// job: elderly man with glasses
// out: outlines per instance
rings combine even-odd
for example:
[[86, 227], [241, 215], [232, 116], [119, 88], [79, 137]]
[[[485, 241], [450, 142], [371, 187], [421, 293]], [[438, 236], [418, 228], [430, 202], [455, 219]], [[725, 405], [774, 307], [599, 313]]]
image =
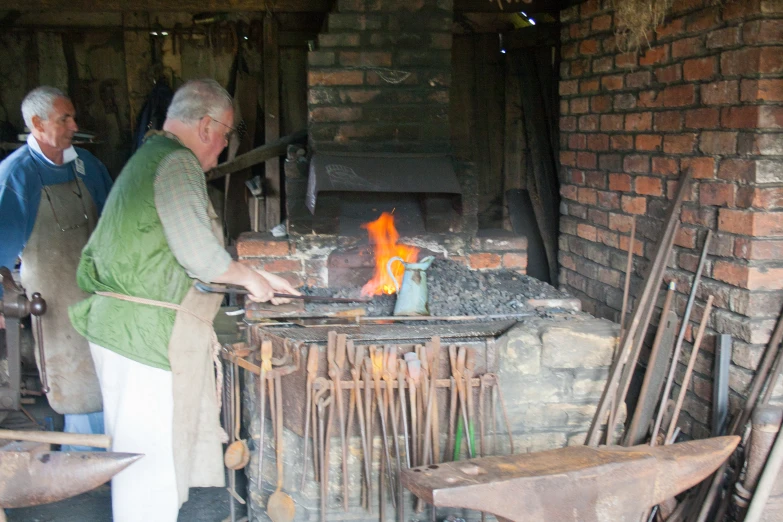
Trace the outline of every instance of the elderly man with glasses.
[[72, 146], [74, 134], [78, 131], [73, 103], [64, 93], [53, 87], [41, 86], [28, 93], [21, 105], [22, 116], [30, 132], [27, 143], [0, 163], [0, 265], [13, 270], [18, 258], [21, 258], [20, 279], [29, 296], [34, 292], [40, 292], [49, 304], [43, 323], [43, 343], [45, 348], [49, 389], [47, 397], [54, 411], [65, 414], [65, 432], [102, 433], [101, 396], [87, 341], [75, 332], [68, 318], [68, 307], [87, 296], [76, 284], [76, 271], [81, 251], [95, 226], [112, 184], [105, 167], [88, 151]]
[[248, 289], [250, 300], [278, 302], [273, 292], [299, 293], [283, 278], [247, 267], [233, 260], [223, 247], [222, 229], [207, 196], [204, 172], [215, 166], [233, 126], [233, 106], [229, 94], [214, 80], [192, 80], [181, 87], [173, 97], [162, 132], [153, 132], [124, 167], [108, 200], [101, 220], [83, 252], [77, 276], [80, 287], [94, 295], [71, 308], [72, 323], [89, 341], [103, 393], [106, 431], [113, 439], [112, 450], [146, 455], [112, 479], [113, 521], [118, 522], [175, 522], [181, 505], [188, 497], [188, 487], [224, 486], [222, 447], [225, 435], [220, 426], [213, 359], [218, 357], [212, 323], [223, 296], [198, 292], [194, 287], [196, 280], [240, 285]]

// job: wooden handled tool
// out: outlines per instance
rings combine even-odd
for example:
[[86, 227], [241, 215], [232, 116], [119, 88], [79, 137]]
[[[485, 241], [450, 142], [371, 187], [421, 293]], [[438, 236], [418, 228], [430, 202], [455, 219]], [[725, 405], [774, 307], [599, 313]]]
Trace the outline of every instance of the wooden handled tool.
[[[373, 298], [338, 298], [325, 296], [309, 295], [299, 295], [275, 292], [274, 298], [297, 299], [306, 301], [317, 302], [345, 303], [366, 302], [370, 302]], [[196, 282], [194, 286], [198, 290], [203, 293], [222, 293], [236, 295], [248, 295], [249, 291], [245, 287], [230, 285], [211, 285], [200, 282]]]
[[[312, 387], [318, 371], [318, 358], [319, 350], [316, 344], [312, 344], [309, 349], [307, 361], [306, 405], [305, 416], [304, 442], [303, 457], [303, 466], [300, 486], [300, 490], [304, 490], [304, 485], [307, 472], [308, 455], [308, 437], [310, 429], [310, 421], [312, 405]], [[314, 467], [314, 475], [317, 481], [318, 471], [318, 464], [314, 457], [313, 469]], [[315, 449], [317, 436], [316, 438], [315, 433], [316, 427], [313, 422], [312, 428], [313, 434], [313, 444]]]
[[396, 497], [394, 493], [394, 484], [391, 472], [392, 466], [387, 434], [386, 419], [386, 413], [388, 404], [382, 399], [382, 394], [380, 385], [380, 381], [384, 366], [384, 355], [382, 351], [373, 346], [370, 347], [372, 370], [372, 374], [377, 406], [380, 414], [383, 445], [386, 469], [388, 477], [392, 503], [396, 506]]
[[0, 439], [36, 442], [52, 444], [67, 445], [78, 445], [109, 449], [111, 446], [111, 437], [107, 435], [96, 435], [40, 431], [12, 430], [0, 429]]
[[338, 334], [336, 338], [336, 344], [334, 362], [334, 377], [330, 371], [335, 387], [335, 396], [337, 404], [338, 418], [340, 425], [340, 432], [342, 455], [343, 506], [345, 511], [348, 512], [348, 504], [349, 496], [348, 492], [347, 449], [345, 415], [342, 391], [341, 386], [343, 369], [345, 364], [346, 356], [346, 346], [347, 336], [344, 334]]

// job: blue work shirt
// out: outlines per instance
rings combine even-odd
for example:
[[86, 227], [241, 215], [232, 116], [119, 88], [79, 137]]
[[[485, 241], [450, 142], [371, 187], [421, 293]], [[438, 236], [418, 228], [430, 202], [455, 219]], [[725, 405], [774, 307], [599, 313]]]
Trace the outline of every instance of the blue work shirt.
[[25, 144], [0, 163], [0, 265], [13, 269], [16, 260], [22, 253], [33, 231], [41, 198], [42, 185], [55, 185], [73, 180], [76, 174], [88, 190], [100, 215], [111, 187], [112, 181], [104, 165], [91, 153], [81, 148], [74, 148], [84, 166], [84, 173], [76, 173], [75, 161], [56, 166]]

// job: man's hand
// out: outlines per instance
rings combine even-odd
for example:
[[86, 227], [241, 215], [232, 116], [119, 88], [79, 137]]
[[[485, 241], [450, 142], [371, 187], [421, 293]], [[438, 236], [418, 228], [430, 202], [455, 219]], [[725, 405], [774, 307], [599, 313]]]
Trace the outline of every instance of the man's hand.
[[252, 301], [259, 302], [270, 302], [276, 305], [290, 302], [290, 299], [273, 297], [275, 292], [297, 295], [301, 295], [288, 281], [281, 277], [261, 270], [253, 269], [238, 262], [232, 261], [225, 273], [216, 278], [211, 282], [244, 286], [249, 292], [248, 298]]
[[[296, 295], [301, 295], [301, 293], [292, 286], [287, 280], [280, 276], [264, 271], [257, 271], [268, 283], [272, 288], [274, 292]], [[289, 303], [291, 299], [281, 298], [272, 298], [271, 302], [276, 305], [280, 304]]]

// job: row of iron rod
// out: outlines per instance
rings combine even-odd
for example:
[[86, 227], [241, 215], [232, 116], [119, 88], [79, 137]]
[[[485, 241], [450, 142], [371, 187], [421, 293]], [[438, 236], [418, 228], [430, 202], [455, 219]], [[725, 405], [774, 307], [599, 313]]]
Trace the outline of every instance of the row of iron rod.
[[[510, 449], [513, 454], [513, 440], [504, 402], [495, 373], [485, 373], [474, 378], [475, 362], [475, 348], [452, 345], [448, 347], [451, 375], [450, 379], [436, 379], [442, 347], [438, 336], [400, 357], [396, 345], [358, 347], [346, 335], [329, 332], [327, 346], [327, 377], [318, 377], [319, 347], [311, 344], [307, 358], [307, 393], [305, 417], [304, 458], [300, 489], [304, 487], [308, 475], [309, 439], [313, 440], [313, 478], [321, 484], [321, 520], [326, 517], [329, 475], [330, 444], [336, 408], [342, 455], [342, 504], [345, 511], [349, 509], [347, 440], [354, 431], [354, 415], [359, 428], [363, 461], [362, 506], [372, 513], [373, 484], [372, 479], [374, 421], [379, 420], [382, 443], [379, 496], [380, 519], [385, 520], [385, 496], [387, 492], [400, 521], [405, 520], [403, 492], [399, 479], [401, 469], [439, 463], [461, 453], [462, 447], [455, 444], [459, 408], [468, 457], [485, 454], [485, 406], [487, 388], [489, 394], [494, 453], [497, 449], [496, 389], [509, 438]], [[448, 431], [445, 452], [441, 454], [437, 388], [450, 388]], [[474, 417], [474, 387], [479, 387], [478, 419], [481, 443], [477, 452], [471, 436]], [[341, 381], [347, 358], [352, 381]], [[350, 393], [347, 416], [344, 404], [344, 391]], [[425, 505], [419, 500], [416, 510], [422, 512]]]

